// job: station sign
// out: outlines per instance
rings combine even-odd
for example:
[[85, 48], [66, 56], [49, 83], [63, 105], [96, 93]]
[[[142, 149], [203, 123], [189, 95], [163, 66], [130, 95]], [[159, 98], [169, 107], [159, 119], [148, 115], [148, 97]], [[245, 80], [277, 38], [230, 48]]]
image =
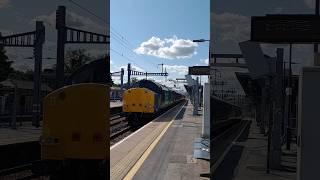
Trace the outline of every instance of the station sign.
[[312, 15], [268, 15], [264, 16], [255, 16], [251, 18], [251, 41], [263, 42], [270, 43], [311, 43], [320, 42], [320, 16]]
[[191, 75], [210, 75], [210, 66], [192, 66], [194, 67], [189, 67], [189, 69], [188, 74]]

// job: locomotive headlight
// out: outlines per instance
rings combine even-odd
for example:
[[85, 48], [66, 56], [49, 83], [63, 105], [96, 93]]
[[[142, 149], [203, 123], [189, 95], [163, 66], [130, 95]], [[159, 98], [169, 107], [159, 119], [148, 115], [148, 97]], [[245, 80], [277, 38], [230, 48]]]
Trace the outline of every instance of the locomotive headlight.
[[146, 108], [150, 108], [150, 104], [148, 102], [145, 106]]

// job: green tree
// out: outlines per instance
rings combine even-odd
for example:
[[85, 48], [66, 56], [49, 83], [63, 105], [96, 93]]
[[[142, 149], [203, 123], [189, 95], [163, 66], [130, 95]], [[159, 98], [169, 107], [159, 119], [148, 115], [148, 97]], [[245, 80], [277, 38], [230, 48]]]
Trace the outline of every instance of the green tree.
[[132, 78], [131, 79], [131, 83], [133, 84], [139, 81], [138, 78], [134, 77]]
[[13, 72], [13, 68], [11, 66], [13, 62], [12, 61], [8, 61], [8, 56], [7, 58], [6, 52], [3, 46], [0, 45], [0, 81], [3, 81], [7, 79], [9, 74]]
[[13, 78], [17, 80], [33, 81], [33, 73], [35, 73], [31, 70], [28, 70], [24, 72], [22, 71], [17, 70], [13, 70], [11, 76]]
[[83, 65], [89, 62], [90, 61], [94, 60], [95, 58], [88, 53], [87, 54], [85, 49], [70, 50], [70, 49], [66, 52], [65, 65], [65, 72], [70, 73], [74, 72], [76, 70]]

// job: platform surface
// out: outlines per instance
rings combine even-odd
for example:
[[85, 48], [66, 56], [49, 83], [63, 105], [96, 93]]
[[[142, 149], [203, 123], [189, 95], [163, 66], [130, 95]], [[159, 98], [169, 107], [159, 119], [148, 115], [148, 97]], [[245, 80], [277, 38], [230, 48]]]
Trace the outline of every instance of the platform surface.
[[145, 161], [133, 178], [135, 180], [153, 179], [154, 180], [167, 180], [178, 179], [189, 180], [210, 179], [201, 177], [200, 174], [204, 173], [205, 174], [209, 172], [209, 162], [204, 160], [196, 159], [193, 158], [194, 148], [194, 143], [195, 139], [201, 137], [202, 119], [202, 115], [196, 116], [192, 115], [193, 111], [193, 107], [190, 102], [188, 106], [184, 107], [166, 133]]
[[[193, 158], [193, 145], [195, 138], [199, 137], [201, 132], [201, 120], [202, 116], [192, 116], [192, 106], [190, 104], [181, 108], [181, 106], [164, 115], [161, 119], [150, 123], [136, 133], [130, 136], [123, 141], [111, 148], [111, 179], [165, 179], [201, 179], [199, 175], [204, 172], [205, 173], [209, 172], [209, 163], [202, 160], [197, 160]], [[155, 147], [151, 149], [151, 151], [149, 147]], [[163, 136], [160, 135], [162, 132]]]
[[[41, 128], [42, 127], [38, 128], [32, 126], [30, 121], [26, 121], [28, 122], [22, 122], [22, 126], [20, 126], [20, 122], [17, 122], [17, 129], [13, 129], [10, 127], [8, 122], [4, 123], [0, 122], [0, 146], [4, 145], [22, 143], [29, 142], [38, 141], [41, 133]], [[119, 101], [114, 101], [110, 102], [110, 108], [117, 107], [121, 107], [123, 102]]]
[[28, 142], [39, 141], [39, 139], [41, 132], [41, 128], [37, 128], [33, 126], [32, 126], [31, 122], [23, 122], [21, 127], [19, 122], [18, 124], [17, 122], [17, 129], [12, 129], [11, 127], [5, 126], [1, 126], [0, 129], [0, 146], [5, 145], [21, 143]]
[[[256, 121], [252, 121], [249, 131], [248, 137], [234, 142], [231, 148], [220, 165], [216, 170], [213, 179], [236, 180], [296, 180], [296, 145], [293, 143], [291, 151], [286, 151], [284, 146], [282, 149], [283, 154], [282, 157], [282, 168], [279, 170], [271, 170], [269, 174], [267, 174], [267, 137], [262, 134], [257, 126]], [[236, 158], [239, 161], [235, 161]]]

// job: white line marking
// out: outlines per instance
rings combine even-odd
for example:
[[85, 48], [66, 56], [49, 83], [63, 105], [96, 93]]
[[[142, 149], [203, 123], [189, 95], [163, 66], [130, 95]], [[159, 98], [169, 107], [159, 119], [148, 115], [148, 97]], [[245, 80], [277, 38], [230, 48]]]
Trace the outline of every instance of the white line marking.
[[127, 174], [124, 178], [124, 180], [129, 180], [133, 178], [134, 176], [139, 170], [143, 164], [144, 162], [149, 156], [153, 150], [160, 141], [164, 135], [170, 127], [176, 118], [177, 116], [181, 111], [186, 104], [186, 102], [177, 112], [173, 118], [171, 120], [161, 132], [158, 137], [154, 140], [144, 152], [142, 155], [131, 168]]
[[235, 140], [237, 140], [246, 128], [247, 127], [249, 122], [246, 122], [245, 126], [243, 128], [233, 141], [231, 142], [226, 151], [224, 151], [224, 152], [216, 162], [216, 164], [215, 162], [212, 168], [213, 169], [212, 172], [216, 170], [219, 166], [228, 152], [229, 152], [231, 148], [234, 144]]

